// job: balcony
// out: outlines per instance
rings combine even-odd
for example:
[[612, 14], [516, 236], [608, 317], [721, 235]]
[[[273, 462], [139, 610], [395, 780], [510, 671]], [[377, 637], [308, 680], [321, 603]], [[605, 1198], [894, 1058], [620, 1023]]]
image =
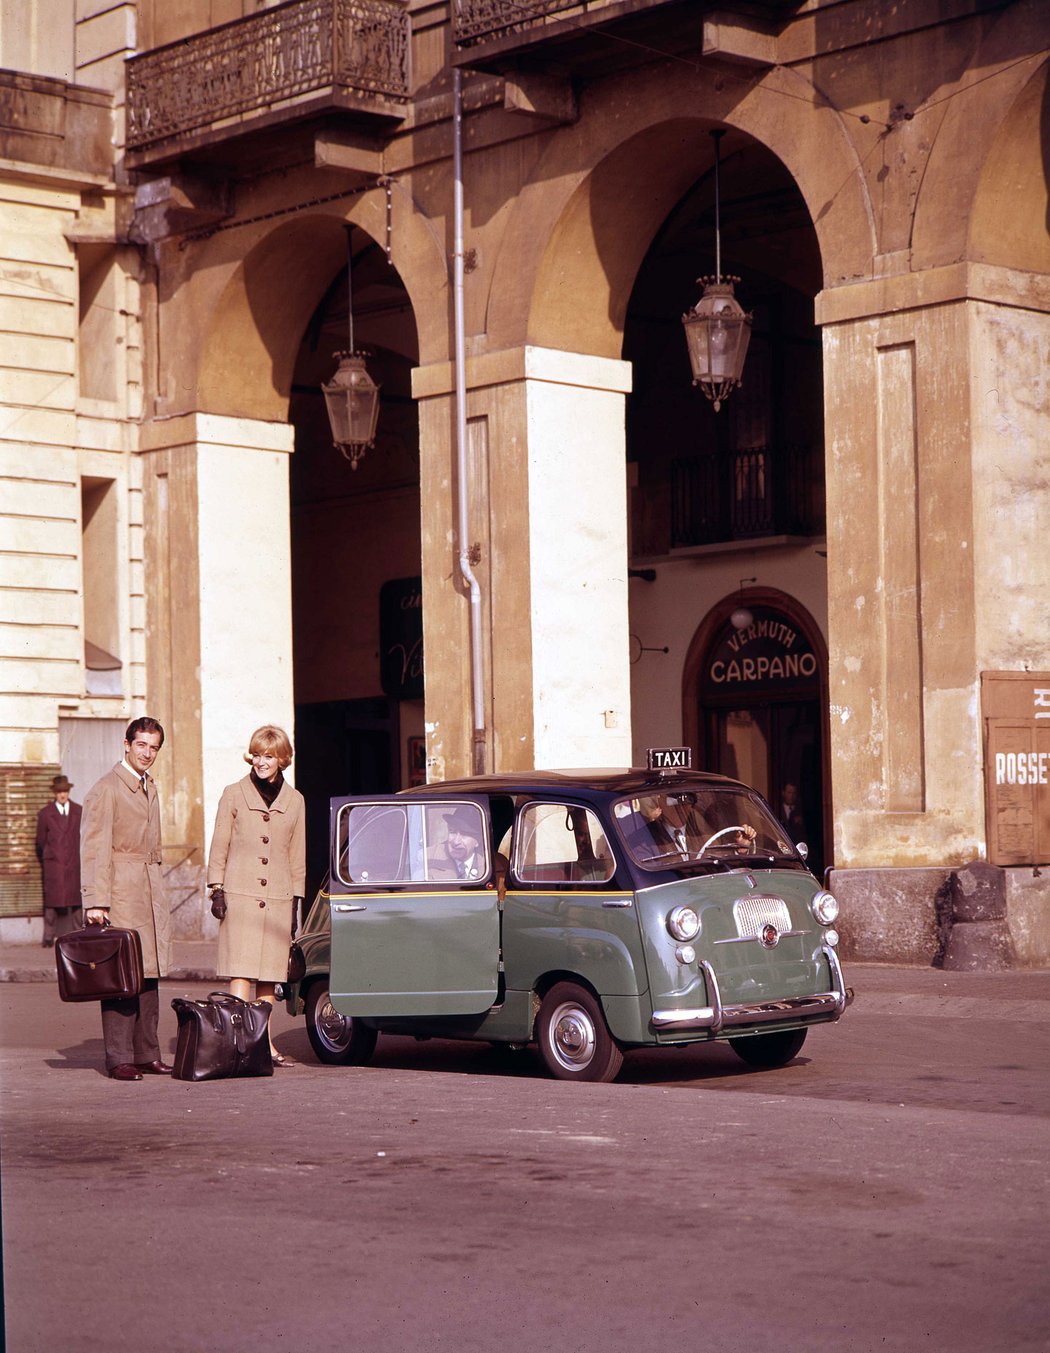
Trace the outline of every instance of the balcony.
[[821, 453], [811, 447], [755, 447], [736, 451], [728, 456], [713, 453], [674, 460], [671, 465], [671, 550], [772, 537], [812, 538], [825, 532], [824, 479]]
[[405, 117], [408, 97], [409, 19], [406, 0], [293, 0], [133, 57], [127, 63], [127, 157], [129, 168], [160, 170], [178, 161], [219, 162], [238, 155], [262, 133], [272, 155], [276, 136], [333, 114], [363, 130], [386, 131]]
[[456, 64], [499, 71], [510, 65], [526, 68], [556, 62], [559, 68], [576, 75], [593, 76], [658, 58], [686, 54], [694, 60], [701, 51], [703, 22], [708, 13], [733, 14], [739, 11], [750, 22], [774, 26], [799, 8], [800, 0], [753, 0], [743, 4], [728, 0], [452, 0], [454, 42], [461, 48]]

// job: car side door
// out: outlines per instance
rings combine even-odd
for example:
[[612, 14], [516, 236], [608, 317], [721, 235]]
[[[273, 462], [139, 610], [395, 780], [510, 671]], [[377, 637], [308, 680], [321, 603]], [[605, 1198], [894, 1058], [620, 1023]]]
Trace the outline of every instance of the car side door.
[[339, 798], [331, 800], [331, 950], [330, 993], [333, 1006], [342, 1014], [363, 1017], [472, 1015], [487, 1011], [497, 999], [500, 935], [499, 897], [493, 879], [491, 833], [487, 801], [470, 795], [438, 799], [397, 795]]

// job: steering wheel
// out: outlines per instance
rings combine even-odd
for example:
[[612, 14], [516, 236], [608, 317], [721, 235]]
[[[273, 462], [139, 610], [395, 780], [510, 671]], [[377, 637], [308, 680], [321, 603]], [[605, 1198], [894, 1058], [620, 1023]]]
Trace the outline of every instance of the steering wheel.
[[734, 832], [746, 837], [750, 843], [755, 840], [757, 834], [753, 828], [743, 825], [731, 825], [715, 833], [706, 840], [700, 849], [697, 859], [701, 858], [706, 850], [710, 846], [721, 837]]

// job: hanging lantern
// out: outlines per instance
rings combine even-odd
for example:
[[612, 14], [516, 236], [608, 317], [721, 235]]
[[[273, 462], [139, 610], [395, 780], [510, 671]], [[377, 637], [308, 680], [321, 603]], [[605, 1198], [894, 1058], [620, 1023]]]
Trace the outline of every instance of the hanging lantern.
[[379, 411], [379, 389], [366, 370], [364, 352], [354, 351], [352, 298], [352, 225], [346, 225], [348, 258], [347, 265], [348, 349], [334, 354], [340, 363], [330, 382], [322, 385], [334, 444], [349, 461], [354, 471], [365, 453], [374, 443]]
[[744, 589], [746, 584], [758, 581], [754, 576], [740, 580], [740, 594], [738, 603], [730, 616], [730, 622], [733, 628], [739, 631], [749, 628], [754, 622], [753, 612], [747, 607], [744, 597]]
[[715, 221], [716, 275], [696, 279], [705, 289], [695, 307], [682, 316], [694, 382], [712, 402], [717, 413], [722, 402], [741, 381], [751, 330], [753, 316], [742, 309], [734, 294], [734, 285], [740, 281], [739, 277], [723, 276], [721, 270], [720, 213], [720, 142], [725, 130], [717, 129], [710, 132], [715, 144]]
[[379, 389], [366, 370], [364, 353], [345, 351], [334, 354], [340, 363], [330, 382], [322, 386], [334, 444], [350, 462], [354, 470], [367, 449], [373, 447], [379, 412]]
[[705, 289], [695, 307], [682, 317], [694, 381], [713, 402], [716, 412], [731, 391], [741, 383], [744, 364], [751, 334], [752, 315], [744, 312], [734, 294], [734, 284], [741, 279], [733, 277], [705, 277], [697, 280]]

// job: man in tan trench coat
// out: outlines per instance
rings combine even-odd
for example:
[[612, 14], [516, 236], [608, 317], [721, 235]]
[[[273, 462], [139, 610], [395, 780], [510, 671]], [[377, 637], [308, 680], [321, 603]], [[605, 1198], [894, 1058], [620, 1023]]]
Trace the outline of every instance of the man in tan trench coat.
[[172, 1069], [162, 1061], [158, 1035], [159, 1013], [159, 977], [166, 975], [171, 959], [171, 918], [161, 869], [161, 834], [159, 797], [149, 772], [163, 743], [164, 730], [156, 720], [146, 717], [134, 720], [126, 729], [123, 760], [90, 789], [84, 800], [81, 833], [81, 891], [87, 924], [103, 924], [107, 917], [114, 927], [138, 930], [143, 954], [144, 987], [140, 996], [101, 1002], [107, 1074], [121, 1081], [141, 1080], [144, 1074], [170, 1074]]

